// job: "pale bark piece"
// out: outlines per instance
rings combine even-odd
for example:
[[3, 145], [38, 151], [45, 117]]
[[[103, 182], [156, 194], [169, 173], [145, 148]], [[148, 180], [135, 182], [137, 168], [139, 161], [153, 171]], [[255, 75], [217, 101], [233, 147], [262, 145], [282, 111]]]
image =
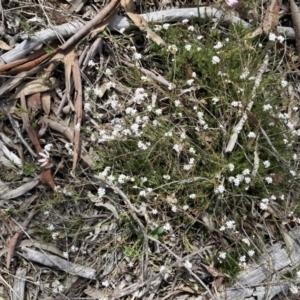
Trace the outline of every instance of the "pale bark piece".
[[264, 252], [267, 252], [261, 256], [256, 263], [249, 265], [246, 270], [241, 272], [238, 276], [233, 286], [227, 288], [225, 292], [222, 292], [221, 299], [239, 300], [250, 299], [246, 297], [257, 297], [254, 299], [264, 299], [271, 300], [276, 295], [280, 293], [285, 293], [289, 290], [289, 286], [286, 281], [280, 281], [284, 274], [296, 269], [299, 269], [300, 263], [300, 229], [296, 228], [288, 232], [292, 245], [288, 245], [288, 246], [281, 242], [275, 244]]
[[14, 278], [14, 283], [12, 295], [11, 299], [14, 300], [21, 300], [25, 299], [25, 292], [26, 274], [27, 272], [25, 268], [23, 269], [18, 269]]
[[[58, 35], [64, 38], [70, 37], [83, 27], [85, 23], [77, 22], [71, 22], [56, 26], [52, 29], [48, 29], [37, 32], [36, 34], [28, 39], [28, 35], [21, 37], [25, 40], [13, 49], [0, 56], [0, 66], [24, 57], [35, 48], [45, 42], [48, 42], [57, 39]], [[221, 18], [225, 13], [214, 8], [206, 7], [199, 7], [200, 16], [198, 16], [198, 8], [190, 8], [174, 9], [163, 11], [159, 11], [141, 15], [148, 23], [153, 22], [154, 24], [161, 23], [172, 23], [188, 19], [192, 21], [200, 19], [204, 20], [208, 18]], [[107, 26], [111, 30], [119, 30], [123, 28], [126, 30], [130, 30], [136, 28], [136, 26], [130, 23], [127, 17], [118, 16]], [[288, 39], [295, 39], [295, 33], [294, 28], [278, 26], [278, 33], [284, 35]], [[233, 16], [226, 20], [235, 23], [239, 23], [246, 28], [250, 28], [251, 25], [237, 17]]]
[[40, 252], [26, 247], [21, 248], [25, 252], [25, 256], [28, 260], [33, 261], [46, 266], [55, 268], [74, 275], [89, 279], [95, 279], [96, 274], [96, 270], [94, 269], [77, 264], [75, 264], [71, 262], [54, 255], [46, 254]]
[[294, 0], [290, 0], [291, 13], [292, 17], [293, 25], [295, 32], [296, 47], [298, 55], [300, 54], [300, 10], [298, 6], [296, 4]]
[[21, 159], [7, 148], [1, 140], [0, 143], [0, 150], [2, 150], [2, 151], [7, 158], [13, 163], [19, 167], [23, 166], [22, 165], [22, 163]]
[[[1, 193], [0, 198], [0, 200], [9, 200], [14, 199], [22, 195], [23, 195], [32, 189], [39, 183], [40, 180], [39, 177], [28, 182], [13, 190], [6, 190], [5, 193]], [[1, 190], [1, 186], [0, 188]]]

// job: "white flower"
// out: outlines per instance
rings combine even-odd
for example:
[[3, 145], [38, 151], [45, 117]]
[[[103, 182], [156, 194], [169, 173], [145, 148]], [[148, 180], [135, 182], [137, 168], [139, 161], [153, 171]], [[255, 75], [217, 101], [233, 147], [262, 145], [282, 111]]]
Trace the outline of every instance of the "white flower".
[[185, 49], [188, 51], [190, 51], [192, 46], [189, 44], [187, 45], [185, 45]]
[[185, 211], [188, 210], [189, 206], [187, 205], [185, 205], [181, 208]]
[[44, 147], [44, 148], [46, 151], [50, 151], [53, 146], [53, 144], [46, 144]]
[[84, 111], [89, 112], [87, 111], [91, 111], [91, 104], [89, 103], [84, 103]]
[[195, 30], [194, 26], [190, 26], [189, 25], [188, 30], [193, 32]]
[[175, 144], [173, 147], [174, 150], [178, 153], [180, 153], [182, 150], [182, 146], [178, 144]]
[[102, 187], [98, 188], [98, 192], [97, 190], [98, 194], [98, 195], [101, 199], [105, 194], [106, 192], [105, 188], [100, 188]]
[[221, 231], [225, 231], [226, 229], [226, 227], [225, 226], [221, 226], [219, 230]]
[[223, 45], [219, 40], [217, 43], [213, 48], [215, 49], [219, 49], [223, 47]]
[[220, 62], [220, 58], [217, 56], [213, 56], [212, 59], [212, 63], [215, 64], [219, 63]]
[[234, 164], [230, 163], [228, 164], [229, 170], [230, 171], [232, 172], [234, 169], [235, 168]]
[[166, 223], [163, 227], [166, 231], [170, 231], [172, 228], [170, 224], [171, 223]]
[[298, 292], [298, 290], [297, 286], [296, 286], [292, 284], [291, 285], [289, 289], [292, 294], [297, 294]]
[[133, 58], [136, 60], [140, 60], [142, 57], [142, 55], [140, 53], [136, 52], [133, 54]]
[[194, 78], [198, 77], [197, 76], [195, 72], [192, 72], [192, 77]]
[[240, 79], [245, 79], [249, 76], [250, 72], [248, 68], [245, 68], [245, 69], [241, 75], [240, 74]]
[[49, 152], [46, 149], [42, 149], [41, 153], [40, 151], [39, 154], [42, 158], [41, 158], [37, 161], [41, 164], [41, 168], [42, 167], [46, 166], [49, 162], [50, 156]]
[[165, 266], [161, 266], [160, 268], [160, 272], [163, 272], [165, 270]]
[[95, 62], [93, 60], [89, 60], [88, 65], [88, 66], [92, 67], [95, 66]]
[[200, 40], [204, 37], [201, 35], [200, 35], [196, 37], [198, 38], [196, 39]]
[[189, 79], [188, 81], [187, 79], [187, 83], [190, 87], [193, 83], [194, 81], [194, 79]]
[[277, 39], [280, 43], [283, 43], [285, 39], [283, 36], [278, 36]]
[[163, 24], [162, 28], [163, 26], [163, 29], [168, 30], [170, 26], [170, 24], [168, 23], [164, 23], [166, 24]]
[[248, 238], [243, 238], [242, 241], [249, 246], [250, 246], [250, 242]]
[[74, 126], [74, 130], [75, 130], [79, 131], [81, 126], [81, 125], [82, 124], [78, 123]]
[[156, 215], [157, 213], [158, 215], [158, 210], [156, 209], [152, 209], [152, 214]]
[[170, 180], [171, 176], [170, 178], [170, 175], [163, 175], [163, 178], [166, 180]]
[[107, 281], [108, 280], [102, 282], [103, 287], [104, 286], [107, 287], [111, 284]]
[[284, 89], [288, 84], [289, 83], [285, 80], [281, 80], [281, 85]]
[[159, 109], [155, 110], [156, 115], [161, 115], [162, 113], [162, 109]]
[[252, 257], [255, 253], [255, 251], [254, 250], [250, 250], [247, 252], [250, 257]]
[[105, 72], [105, 73], [107, 76], [111, 76], [113, 74], [111, 70], [112, 69], [107, 68]]
[[195, 199], [196, 198], [196, 194], [192, 193], [194, 194], [190, 194], [189, 197], [191, 199]]
[[228, 221], [225, 223], [228, 229], [234, 229], [235, 227], [235, 221], [231, 220], [229, 221]]
[[70, 251], [74, 253], [78, 251], [78, 247], [77, 247], [73, 245], [72, 245], [70, 249]]
[[246, 260], [246, 256], [244, 255], [243, 257], [242, 255], [239, 259], [240, 262], [245, 262]]
[[212, 100], [213, 104], [217, 104], [215, 103], [219, 102], [219, 98], [215, 97], [213, 97]]
[[123, 184], [128, 180], [128, 176], [127, 176], [123, 174], [121, 174], [120, 176], [119, 174], [118, 183]]
[[290, 170], [290, 173], [293, 177], [297, 175], [297, 174], [294, 170]]
[[180, 100], [175, 100], [174, 103], [176, 107], [179, 107], [181, 103]]
[[170, 83], [168, 87], [169, 91], [170, 90], [174, 89], [175, 86], [171, 83]]
[[256, 136], [257, 135], [253, 132], [249, 132], [248, 137], [251, 138], [255, 138]]
[[48, 223], [47, 230], [52, 231], [53, 231], [55, 227], [54, 226], [53, 224], [49, 224]]
[[194, 148], [192, 146], [190, 149], [189, 147], [189, 151], [191, 154], [195, 154], [196, 152]]
[[271, 32], [269, 35], [269, 40], [271, 41], [275, 41], [276, 39], [276, 35], [275, 34]]
[[269, 168], [270, 166], [270, 162], [267, 160], [263, 162], [263, 164], [265, 168]]
[[171, 210], [175, 213], [177, 212], [177, 207], [176, 206], [172, 206]]
[[225, 192], [225, 188], [222, 184], [218, 186], [214, 191], [216, 194], [223, 194]]
[[251, 182], [251, 178], [249, 177], [245, 177], [244, 179], [247, 184], [249, 184]]
[[175, 53], [179, 50], [178, 49], [176, 45], [169, 45], [167, 49], [167, 52], [169, 52], [173, 54], [177, 54]]
[[219, 252], [219, 258], [221, 259], [225, 259], [226, 257], [226, 252]]
[[265, 178], [266, 182], [269, 184], [270, 184], [274, 181], [273, 180], [272, 178], [268, 176], [268, 177]]
[[191, 269], [192, 267], [192, 263], [190, 263], [187, 259], [184, 264], [184, 265], [187, 269]]
[[183, 25], [184, 24], [186, 24], [190, 21], [187, 19], [186, 19], [182, 20]]
[[242, 173], [244, 175], [249, 175], [250, 174], [250, 170], [248, 169], [244, 169]]
[[272, 109], [272, 106], [269, 104], [265, 104], [267, 105], [263, 105], [263, 111], [268, 111]]
[[241, 102], [239, 101], [232, 101], [231, 104], [231, 106], [236, 107], [237, 107], [241, 106]]

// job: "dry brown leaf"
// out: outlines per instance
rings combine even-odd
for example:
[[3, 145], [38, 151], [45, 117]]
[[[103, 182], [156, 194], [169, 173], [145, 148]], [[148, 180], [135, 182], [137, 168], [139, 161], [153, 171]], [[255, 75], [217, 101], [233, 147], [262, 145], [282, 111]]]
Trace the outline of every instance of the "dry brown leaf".
[[125, 13], [128, 15], [128, 16], [140, 30], [144, 31], [145, 30], [151, 39], [159, 45], [166, 45], [166, 44], [162, 39], [161, 37], [160, 37], [154, 32], [150, 29], [148, 24], [146, 20], [141, 16], [130, 12]]
[[4, 50], [8, 50], [7, 51], [12, 49], [9, 45], [4, 42], [5, 41], [0, 40], [0, 49]]
[[60, 81], [57, 79], [53, 77], [49, 78], [45, 78], [44, 77], [37, 79], [27, 83], [22, 84], [17, 90], [10, 98], [10, 100], [20, 98], [21, 96], [21, 92], [23, 92], [25, 96], [28, 95], [40, 92], [42, 92], [54, 89], [60, 85]]
[[32, 94], [28, 96], [27, 101], [27, 107], [31, 109], [32, 111], [36, 111], [41, 109], [41, 93], [39, 92]]
[[260, 27], [258, 28], [253, 32], [249, 34], [248, 33], [245, 37], [246, 39], [250, 39], [262, 34], [263, 33], [263, 29]]
[[51, 106], [51, 97], [49, 92], [44, 92], [46, 93], [42, 93], [42, 95], [41, 99], [43, 111], [46, 112], [44, 113], [48, 115], [50, 114]]
[[135, 10], [135, 5], [133, 1], [131, 0], [121, 0], [121, 6], [124, 8], [125, 12], [132, 12], [132, 14]]
[[267, 34], [271, 31], [272, 31], [277, 27], [279, 19], [279, 13], [280, 5], [279, 0], [271, 0], [266, 12], [263, 23], [263, 31]]
[[65, 75], [66, 95], [69, 103], [70, 103], [70, 98], [71, 80], [71, 76], [72, 68], [74, 64], [75, 58], [75, 52], [72, 50], [64, 56], [65, 74]]

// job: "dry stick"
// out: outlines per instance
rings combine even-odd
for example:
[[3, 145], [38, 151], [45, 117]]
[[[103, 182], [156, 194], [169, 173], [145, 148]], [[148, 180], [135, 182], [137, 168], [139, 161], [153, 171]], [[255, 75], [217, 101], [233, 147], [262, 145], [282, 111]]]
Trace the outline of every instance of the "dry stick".
[[46, 53], [44, 49], [40, 49], [38, 50], [32, 54], [22, 59], [17, 60], [10, 63], [6, 64], [2, 66], [0, 66], [0, 72], [4, 72], [10, 69], [20, 65], [24, 64], [41, 56], [45, 54]]
[[257, 88], [258, 88], [261, 82], [263, 73], [266, 71], [268, 65], [269, 59], [269, 51], [267, 51], [264, 62], [261, 66], [258, 71], [258, 74], [255, 80], [254, 86], [252, 91], [251, 100], [247, 106], [239, 123], [234, 127], [233, 132], [231, 136], [227, 146], [225, 150], [225, 153], [232, 152], [233, 149], [235, 145], [239, 134], [243, 128], [244, 125], [248, 118], [248, 116], [247, 111], [251, 111], [252, 106], [253, 106], [256, 95]]
[[120, 0], [112, 0], [109, 4], [102, 9], [92, 20], [87, 23], [75, 34], [66, 42], [60, 47], [61, 50], [65, 50], [71, 46], [74, 45], [90, 32], [95, 26], [109, 16], [110, 13], [117, 8], [120, 2]]
[[[186, 267], [185, 267], [188, 272], [197, 280], [208, 293], [212, 298], [213, 299], [217, 299], [214, 296], [205, 284], [190, 268]], [[149, 236], [149, 239], [157, 243], [167, 250], [170, 254], [174, 256], [177, 260], [178, 260], [182, 259], [174, 253], [169, 247], [157, 240]]]
[[29, 214], [27, 218], [23, 223], [22, 226], [22, 230], [18, 230], [12, 238], [9, 243], [8, 248], [6, 263], [6, 268], [9, 269], [11, 260], [13, 257], [15, 249], [21, 235], [22, 235], [22, 231], [26, 230], [26, 229], [34, 215], [36, 214], [37, 210], [35, 209], [33, 209]]
[[135, 68], [136, 68], [141, 72], [148, 76], [152, 79], [157, 81], [167, 86], [170, 86], [171, 84], [171, 82], [167, 81], [164, 77], [157, 73], [155, 73], [152, 71], [146, 69], [142, 67], [135, 66], [135, 65], [127, 61], [123, 60], [122, 60], [124, 64], [130, 67]]
[[15, 121], [12, 117], [10, 113], [7, 109], [4, 103], [5, 102], [1, 102], [0, 104], [2, 108], [9, 120], [12, 126], [18, 137], [22, 143], [27, 149], [32, 156], [36, 158], [37, 156], [37, 155], [32, 149], [29, 145], [24, 139]]
[[72, 171], [75, 172], [78, 160], [80, 156], [80, 130], [82, 119], [82, 86], [80, 72], [78, 58], [76, 57], [73, 65], [72, 66], [73, 79], [74, 83], [76, 99], [75, 102], [75, 110], [74, 131], [74, 149], [73, 160]]
[[[124, 289], [120, 292], [118, 292], [112, 295], [115, 298], [120, 298], [131, 294], [138, 289], [143, 287], [144, 286], [149, 284], [153, 281], [159, 277], [163, 276], [168, 270], [179, 265], [183, 262], [193, 257], [194, 256], [199, 254], [207, 250], [210, 247], [206, 247], [203, 249], [201, 249], [182, 258], [181, 258], [169, 266], [165, 266], [165, 268], [161, 271], [155, 275], [151, 277], [145, 281], [138, 284], [134, 284], [134, 285]], [[154, 239], [150, 237], [148, 238], [156, 242], [158, 241]]]

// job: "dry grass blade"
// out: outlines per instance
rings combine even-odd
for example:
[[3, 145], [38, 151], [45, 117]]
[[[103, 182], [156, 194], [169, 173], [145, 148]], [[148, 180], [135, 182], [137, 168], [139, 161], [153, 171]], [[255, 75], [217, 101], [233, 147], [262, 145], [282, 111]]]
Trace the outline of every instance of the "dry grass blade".
[[292, 17], [293, 25], [295, 32], [295, 36], [297, 53], [300, 54], [300, 11], [294, 0], [290, 0], [291, 13]]

